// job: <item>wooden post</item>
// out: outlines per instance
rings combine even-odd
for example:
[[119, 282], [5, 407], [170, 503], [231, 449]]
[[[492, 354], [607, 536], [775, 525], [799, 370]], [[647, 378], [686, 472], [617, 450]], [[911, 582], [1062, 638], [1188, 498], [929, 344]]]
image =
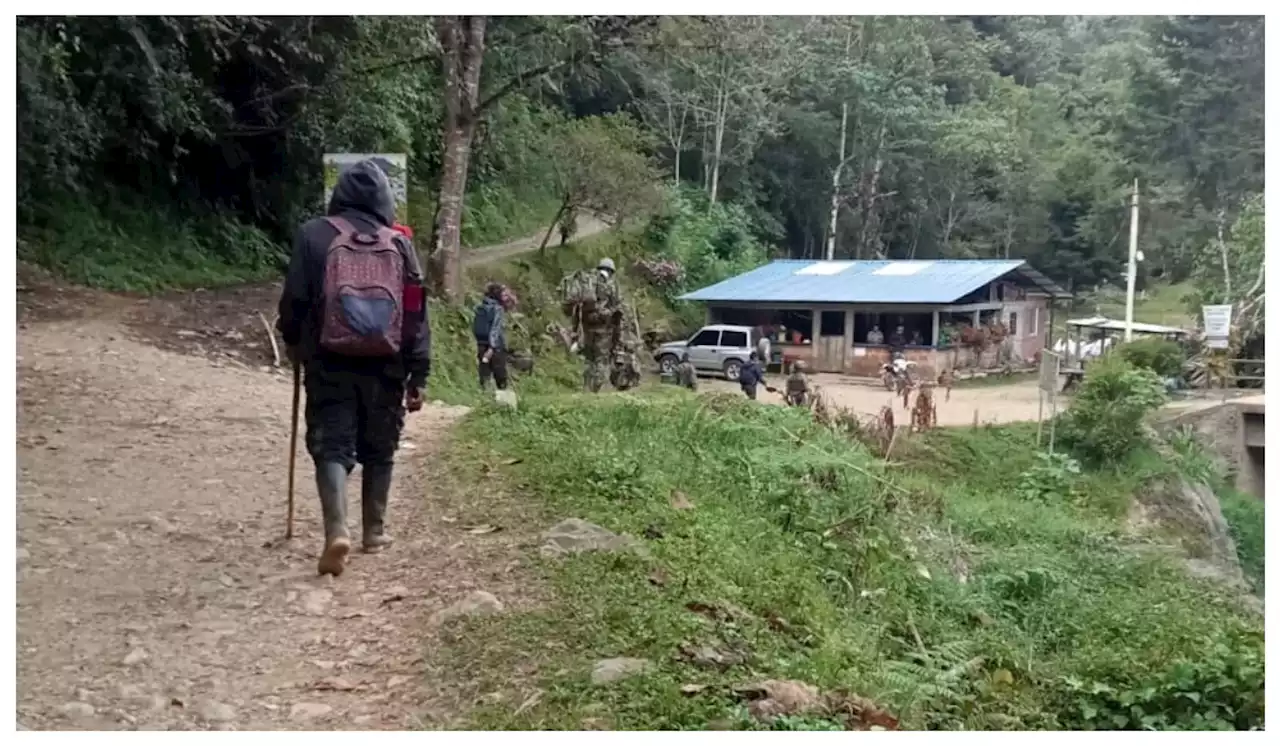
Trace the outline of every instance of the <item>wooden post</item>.
[[939, 311], [935, 309], [932, 314], [932, 336], [931, 345], [935, 350], [938, 346], [940, 333], [939, 324], [940, 326], [940, 315]]
[[822, 360], [820, 350], [821, 312], [821, 308], [815, 308], [812, 310], [811, 329], [811, 348], [814, 365], [814, 370], [821, 370], [821, 366]]
[[843, 347], [841, 355], [842, 368], [842, 372], [847, 372], [848, 365], [853, 356], [854, 334], [854, 314], [853, 310], [845, 309], [845, 317]]

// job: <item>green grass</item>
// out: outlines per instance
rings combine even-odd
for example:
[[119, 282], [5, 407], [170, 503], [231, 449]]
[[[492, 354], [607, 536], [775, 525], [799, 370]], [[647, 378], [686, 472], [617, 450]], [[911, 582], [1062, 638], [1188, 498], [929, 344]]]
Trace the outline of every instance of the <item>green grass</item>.
[[278, 276], [287, 260], [287, 248], [277, 244], [259, 230], [218, 213], [180, 214], [118, 194], [99, 204], [84, 198], [67, 197], [46, 207], [36, 222], [21, 229], [18, 245], [18, 258], [45, 268], [74, 283], [114, 291], [151, 293], [178, 287], [213, 287], [263, 280]]
[[[262, 231], [217, 211], [194, 212], [156, 204], [123, 190], [109, 190], [95, 199], [65, 195], [43, 206], [39, 215], [21, 227], [17, 251], [20, 259], [42, 267], [74, 283], [112, 291], [151, 293], [178, 288], [226, 286], [275, 279], [283, 271], [289, 247], [275, 242]], [[525, 237], [545, 229], [557, 206], [555, 201], [526, 188], [487, 187], [467, 198], [462, 238], [465, 247], [487, 246]], [[413, 186], [410, 218], [423, 243], [430, 232], [434, 207], [427, 190]]]
[[[623, 729], [693, 729], [753, 726], [729, 690], [734, 685], [769, 677], [801, 679], [827, 690], [847, 688], [878, 701], [913, 728], [1053, 728], [1108, 727], [1090, 719], [1105, 710], [1107, 692], [1185, 689], [1182, 663], [1195, 670], [1238, 654], [1251, 663], [1227, 697], [1237, 704], [1237, 727], [1262, 717], [1238, 701], [1261, 695], [1254, 662], [1262, 655], [1262, 624], [1209, 585], [1192, 581], [1166, 553], [1137, 550], [1122, 524], [1130, 495], [1146, 480], [1169, 474], [1170, 466], [1146, 452], [1121, 468], [1079, 475], [1069, 494], [1034, 500], [1021, 496], [1022, 475], [1037, 463], [1032, 425], [937, 432], [904, 444], [888, 472], [860, 446], [819, 427], [803, 412], [660, 388], [622, 396], [525, 396], [518, 414], [481, 408], [462, 424], [453, 455], [458, 479], [472, 478], [498, 457], [522, 460], [507, 470], [510, 483], [524, 485], [529, 521], [579, 517], [634, 536], [662, 534], [645, 542], [652, 556], [600, 555], [537, 561], [555, 598], [538, 610], [464, 623], [446, 654], [475, 673], [480, 691], [502, 691], [513, 670], [534, 670], [544, 697], [517, 714], [519, 701], [478, 707], [467, 725], [486, 728], [581, 728], [585, 721]], [[595, 660], [617, 656], [644, 657], [656, 664], [653, 673], [603, 688], [590, 686], [587, 675]], [[749, 651], [749, 662], [720, 672], [699, 668], [679, 656], [685, 644]], [[741, 612], [713, 620], [686, 609], [693, 602]], [[695, 508], [675, 511], [669, 499], [678, 489]], [[709, 685], [696, 697], [680, 694], [686, 682]]]
[[[534, 235], [546, 230], [558, 207], [558, 201], [538, 188], [501, 185], [482, 185], [467, 195], [461, 229], [461, 242], [464, 248], [477, 248], [500, 244]], [[435, 213], [434, 184], [422, 184], [415, 182], [410, 185], [409, 221], [417, 232], [419, 242], [425, 242], [430, 233]]]

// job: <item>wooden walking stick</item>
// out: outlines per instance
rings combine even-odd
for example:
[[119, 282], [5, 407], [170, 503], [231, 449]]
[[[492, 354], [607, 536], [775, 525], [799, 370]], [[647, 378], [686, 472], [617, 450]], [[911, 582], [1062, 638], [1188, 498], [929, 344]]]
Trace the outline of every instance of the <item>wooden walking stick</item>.
[[292, 539], [293, 533], [296, 451], [298, 429], [300, 390], [300, 366], [295, 360], [292, 365], [293, 371], [293, 380], [291, 426], [290, 447], [288, 473], [288, 508], [285, 540]]

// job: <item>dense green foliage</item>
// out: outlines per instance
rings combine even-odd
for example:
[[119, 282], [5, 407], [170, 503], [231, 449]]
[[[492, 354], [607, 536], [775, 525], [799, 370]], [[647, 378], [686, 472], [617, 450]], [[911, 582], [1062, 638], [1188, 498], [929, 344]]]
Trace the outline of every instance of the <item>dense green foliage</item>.
[[1113, 463], [1124, 460], [1146, 441], [1144, 424], [1147, 417], [1167, 400], [1162, 380], [1151, 369], [1135, 367], [1118, 354], [1110, 353], [1092, 364], [1069, 409], [1059, 417], [1058, 438], [1082, 459], [1096, 464]]
[[1185, 354], [1179, 344], [1173, 341], [1155, 337], [1148, 337], [1134, 340], [1118, 347], [1114, 352], [1132, 366], [1149, 370], [1163, 378], [1176, 377], [1181, 374], [1185, 360]]
[[[570, 191], [576, 201], [639, 214], [651, 208], [633, 178], [649, 170], [635, 156], [656, 155], [666, 175], [705, 193], [702, 211], [725, 205], [744, 216], [753, 242], [780, 243], [793, 255], [917, 257], [1025, 257], [1060, 281], [1082, 288], [1120, 280], [1124, 265], [1125, 203], [1133, 178], [1143, 185], [1143, 276], [1202, 277], [1205, 297], [1247, 294], [1259, 274], [1263, 177], [1263, 21], [1257, 17], [634, 17], [489, 17], [469, 148], [461, 238], [470, 246], [510, 238], [544, 227]], [[25, 17], [18, 19], [18, 201], [26, 256], [64, 269], [61, 235], [69, 225], [108, 222], [130, 247], [151, 245], [160, 239], [133, 235], [143, 225], [118, 217], [122, 205], [153, 204], [165, 218], [186, 225], [209, 213], [254, 227], [279, 244], [318, 205], [323, 151], [409, 152], [413, 224], [426, 243], [437, 204], [448, 97], [437, 19], [404, 17], [130, 17]], [[139, 287], [207, 277], [216, 281], [262, 273], [260, 251], [242, 249], [243, 230], [226, 228], [187, 244], [192, 255]], [[608, 146], [596, 117], [624, 114], [645, 125], [649, 136]], [[105, 259], [124, 254], [106, 270], [75, 274], [81, 279], [149, 272], [112, 239], [97, 251]], [[697, 253], [681, 258], [696, 278], [698, 263], [722, 260]], [[1227, 274], [1213, 269], [1224, 245], [1231, 248]]]
[[[1122, 524], [1128, 502], [1140, 484], [1170, 475], [1172, 467], [1149, 452], [1137, 452], [1118, 466], [1065, 473], [1077, 496], [1021, 496], [1026, 472], [1062, 466], [1039, 459], [1032, 426], [943, 431], [903, 443], [890, 471], [859, 446], [816, 424], [802, 411], [754, 405], [736, 398], [695, 397], [669, 389], [634, 397], [529, 397], [518, 415], [486, 410], [466, 422], [455, 450], [459, 479], [492, 474], [492, 465], [508, 459], [511, 478], [544, 507], [541, 524], [574, 515], [646, 539], [651, 556], [585, 555], [551, 561], [542, 566], [557, 594], [533, 609], [461, 625], [450, 650], [477, 678], [477, 691], [504, 691], [511, 670], [534, 671], [543, 695], [522, 708], [523, 694], [477, 709], [473, 725], [525, 728], [659, 728], [754, 727], [730, 687], [765, 678], [800, 679], [828, 691], [846, 687], [879, 703], [912, 728], [1248, 728], [1262, 726], [1262, 617], [1242, 610], [1218, 587], [1187, 577], [1174, 557], [1135, 549]], [[604, 688], [587, 683], [592, 663], [615, 655], [648, 658], [654, 672]], [[679, 651], [704, 647], [748, 658], [742, 666], [699, 667]], [[803, 716], [775, 723], [781, 729], [830, 729], [831, 721]], [[528, 501], [517, 507], [488, 506], [496, 523], [507, 509], [528, 521]], [[698, 695], [681, 694], [684, 684], [707, 685]]]

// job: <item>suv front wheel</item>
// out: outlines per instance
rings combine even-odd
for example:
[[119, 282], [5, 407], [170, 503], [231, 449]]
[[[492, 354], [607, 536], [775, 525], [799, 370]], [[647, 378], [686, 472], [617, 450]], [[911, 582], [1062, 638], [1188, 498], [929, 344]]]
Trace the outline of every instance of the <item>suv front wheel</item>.
[[739, 379], [741, 368], [741, 362], [735, 359], [730, 359], [725, 362], [723, 368], [724, 375], [728, 381], [735, 382]]

